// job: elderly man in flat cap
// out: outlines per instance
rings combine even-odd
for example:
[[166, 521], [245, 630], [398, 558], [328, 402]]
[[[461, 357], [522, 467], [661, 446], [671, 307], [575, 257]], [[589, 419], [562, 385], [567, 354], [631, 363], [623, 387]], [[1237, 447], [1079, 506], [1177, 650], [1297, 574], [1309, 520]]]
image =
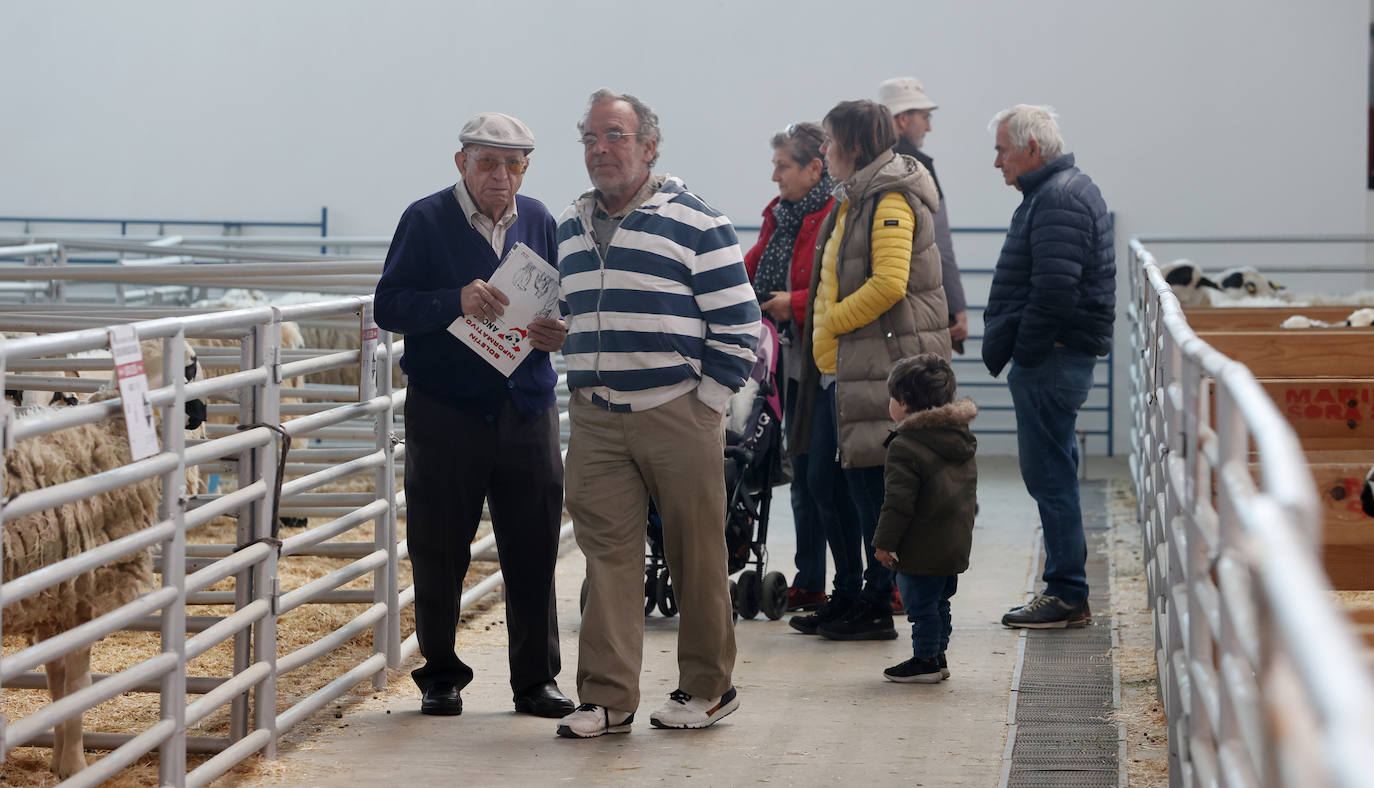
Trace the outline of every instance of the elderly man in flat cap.
[[563, 473], [550, 353], [561, 348], [566, 332], [561, 320], [540, 317], [528, 327], [533, 351], [508, 378], [445, 329], [460, 316], [498, 317], [510, 300], [486, 281], [515, 242], [523, 242], [552, 264], [556, 259], [555, 222], [542, 202], [518, 194], [535, 142], [529, 129], [518, 119], [499, 113], [481, 113], [462, 127], [455, 161], [462, 180], [410, 205], [400, 219], [376, 290], [375, 315], [379, 327], [406, 335], [402, 367], [408, 376], [406, 457], [407, 535], [416, 591], [416, 629], [425, 664], [411, 674], [422, 692], [421, 713], [454, 716], [462, 712], [461, 690], [473, 679], [473, 671], [456, 655], [454, 638], [461, 586], [470, 562], [470, 546], [487, 502], [506, 586], [509, 665], [516, 712], [555, 718], [571, 713], [575, 705], [559, 691], [555, 678], [561, 669], [553, 581], [562, 506]]

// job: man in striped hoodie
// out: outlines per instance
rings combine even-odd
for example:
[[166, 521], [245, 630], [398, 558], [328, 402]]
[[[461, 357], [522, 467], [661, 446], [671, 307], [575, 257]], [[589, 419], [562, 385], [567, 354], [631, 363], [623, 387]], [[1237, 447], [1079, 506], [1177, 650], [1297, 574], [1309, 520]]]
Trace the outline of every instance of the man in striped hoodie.
[[729, 395], [740, 388], [754, 364], [760, 313], [731, 221], [692, 193], [675, 177], [651, 174], [660, 138], [657, 115], [637, 98], [603, 89], [592, 95], [587, 116], [579, 123], [592, 189], [574, 201], [559, 220], [557, 232], [562, 308], [570, 328], [563, 350], [567, 363], [571, 421], [565, 493], [578, 544], [586, 556], [589, 589], [581, 627], [577, 680], [581, 706], [559, 722], [558, 735], [575, 739], [628, 732], [638, 705], [643, 638], [643, 561], [647, 510], [651, 497], [664, 521], [664, 549], [680, 617], [678, 649], [679, 686], [650, 720], [658, 728], [702, 728], [713, 724], [739, 706], [731, 678], [735, 648], [724, 535], [723, 412]]

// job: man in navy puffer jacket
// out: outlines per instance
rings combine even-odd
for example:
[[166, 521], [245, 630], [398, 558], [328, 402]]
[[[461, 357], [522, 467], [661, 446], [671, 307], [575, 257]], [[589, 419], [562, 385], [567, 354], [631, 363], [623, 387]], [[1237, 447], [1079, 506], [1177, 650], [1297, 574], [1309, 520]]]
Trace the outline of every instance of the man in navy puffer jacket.
[[1023, 192], [1023, 200], [1013, 216], [995, 271], [984, 321], [983, 361], [995, 377], [1011, 362], [1007, 378], [1017, 420], [1018, 452], [1023, 480], [1039, 508], [1045, 543], [1045, 592], [1003, 616], [1002, 624], [1013, 627], [1054, 628], [1083, 625], [1091, 621], [1085, 568], [1086, 548], [1077, 482], [1079, 458], [1075, 438], [1076, 415], [1091, 389], [1096, 358], [1110, 352], [1115, 308], [1114, 222], [1096, 185], [1074, 165], [1074, 155], [1063, 153], [1063, 142], [1052, 112], [1044, 107], [1018, 105], [995, 115], [997, 166], [1008, 184]]

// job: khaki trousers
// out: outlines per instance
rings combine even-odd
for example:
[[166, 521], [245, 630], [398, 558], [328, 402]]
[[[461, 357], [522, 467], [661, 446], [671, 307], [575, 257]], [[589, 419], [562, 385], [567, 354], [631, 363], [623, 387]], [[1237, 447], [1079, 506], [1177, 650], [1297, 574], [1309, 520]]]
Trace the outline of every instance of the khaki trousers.
[[691, 392], [661, 406], [640, 412], [609, 412], [574, 393], [570, 403], [571, 432], [566, 464], [565, 496], [578, 544], [586, 558], [589, 591], [580, 633], [577, 678], [579, 701], [633, 713], [639, 704], [644, 625], [645, 547], [648, 502], [652, 495], [663, 521], [664, 549], [679, 611], [678, 651], [679, 689], [695, 697], [719, 697], [731, 687], [731, 675], [736, 655], [724, 533], [723, 418]]

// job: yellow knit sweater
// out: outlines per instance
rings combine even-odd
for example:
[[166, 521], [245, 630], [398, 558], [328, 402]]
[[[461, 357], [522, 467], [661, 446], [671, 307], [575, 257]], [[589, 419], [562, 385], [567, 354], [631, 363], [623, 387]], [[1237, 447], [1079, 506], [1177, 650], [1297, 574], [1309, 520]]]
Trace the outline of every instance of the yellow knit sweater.
[[846, 334], [875, 321], [905, 295], [910, 270], [915, 224], [914, 213], [902, 194], [895, 191], [882, 196], [875, 211], [871, 232], [871, 274], [861, 287], [841, 300], [837, 300], [836, 262], [844, 233], [849, 202], [840, 204], [834, 228], [824, 247], [821, 274], [813, 311], [813, 354], [819, 371], [824, 374], [835, 374], [839, 335]]

